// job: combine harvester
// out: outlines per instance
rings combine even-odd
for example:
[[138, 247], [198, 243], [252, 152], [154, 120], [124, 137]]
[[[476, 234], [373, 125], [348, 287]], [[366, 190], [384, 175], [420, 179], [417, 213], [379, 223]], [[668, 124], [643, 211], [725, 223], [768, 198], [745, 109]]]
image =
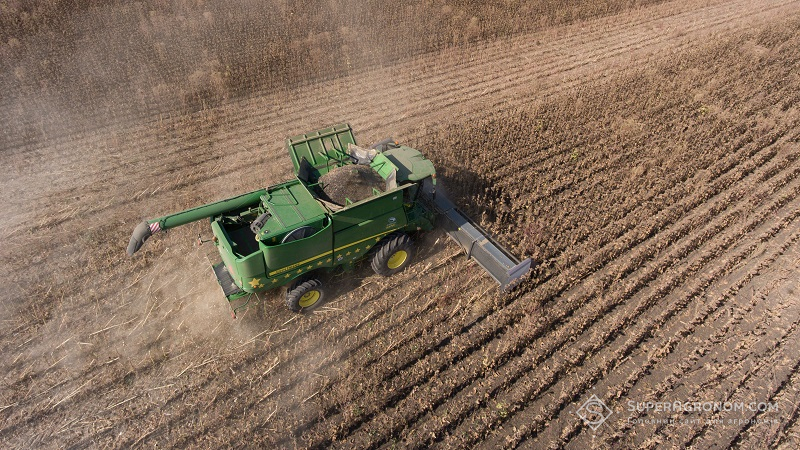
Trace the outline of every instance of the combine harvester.
[[[358, 262], [368, 258], [376, 274], [388, 276], [403, 270], [414, 257], [413, 233], [434, 229], [438, 221], [453, 240], [507, 291], [531, 270], [531, 259], [519, 261], [442, 195], [435, 192], [436, 176], [433, 164], [418, 151], [386, 139], [366, 149], [357, 146], [350, 125], [342, 124], [285, 140], [294, 167], [295, 179], [263, 189], [143, 222], [134, 229], [127, 251], [132, 256], [152, 234], [203, 219], [209, 219], [219, 258], [212, 266], [225, 296], [230, 302], [257, 293], [287, 285], [286, 304], [294, 312], [308, 311], [321, 304], [326, 296], [319, 274], [340, 267], [348, 271]], [[362, 198], [352, 196], [336, 202], [326, 190], [326, 174], [341, 170], [375, 172], [381, 185]]]

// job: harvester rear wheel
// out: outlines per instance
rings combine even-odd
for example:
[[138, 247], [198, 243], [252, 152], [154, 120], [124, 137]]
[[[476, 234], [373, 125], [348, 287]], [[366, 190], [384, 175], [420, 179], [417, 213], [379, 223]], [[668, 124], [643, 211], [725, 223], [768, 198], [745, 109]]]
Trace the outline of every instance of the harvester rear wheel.
[[286, 296], [286, 303], [288, 308], [294, 312], [301, 312], [310, 311], [323, 303], [325, 295], [321, 280], [315, 279], [306, 279], [297, 281], [289, 286]]
[[409, 236], [403, 233], [393, 233], [388, 236], [380, 243], [376, 246], [376, 250], [373, 257], [371, 265], [373, 269], [377, 274], [388, 277], [403, 270], [411, 261], [415, 254], [413, 242]]

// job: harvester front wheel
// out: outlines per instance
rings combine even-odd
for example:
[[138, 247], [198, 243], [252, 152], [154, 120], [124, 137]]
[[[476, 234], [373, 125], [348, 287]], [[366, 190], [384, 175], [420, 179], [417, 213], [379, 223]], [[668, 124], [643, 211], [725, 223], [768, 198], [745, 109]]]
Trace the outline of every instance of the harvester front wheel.
[[294, 312], [302, 312], [309, 311], [322, 304], [325, 296], [323, 287], [321, 281], [317, 279], [307, 279], [298, 281], [290, 285], [287, 291], [286, 300], [287, 307]]
[[415, 254], [413, 242], [409, 236], [403, 233], [393, 233], [388, 236], [378, 245], [373, 257], [371, 265], [373, 269], [377, 274], [388, 277], [403, 270], [411, 261]]

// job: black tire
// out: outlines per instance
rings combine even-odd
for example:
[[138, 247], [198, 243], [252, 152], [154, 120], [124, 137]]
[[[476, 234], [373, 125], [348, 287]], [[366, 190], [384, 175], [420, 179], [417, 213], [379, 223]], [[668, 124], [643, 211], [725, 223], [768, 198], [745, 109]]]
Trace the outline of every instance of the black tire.
[[316, 279], [297, 280], [287, 288], [286, 301], [287, 307], [294, 312], [304, 312], [309, 311], [319, 306], [324, 302], [325, 294], [321, 280]]
[[415, 252], [413, 242], [409, 236], [403, 233], [392, 233], [376, 245], [376, 249], [371, 264], [372, 268], [377, 274], [388, 277], [405, 269], [413, 259]]

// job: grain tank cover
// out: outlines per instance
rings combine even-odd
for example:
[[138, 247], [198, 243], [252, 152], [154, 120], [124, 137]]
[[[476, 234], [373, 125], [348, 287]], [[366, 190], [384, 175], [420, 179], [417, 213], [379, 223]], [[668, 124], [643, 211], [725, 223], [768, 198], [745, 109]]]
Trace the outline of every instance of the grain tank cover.
[[426, 158], [418, 150], [405, 146], [398, 147], [389, 149], [383, 152], [383, 155], [387, 157], [392, 164], [397, 167], [397, 182], [402, 183], [408, 181], [415, 182], [426, 178], [435, 175], [435, 169], [431, 161]]

